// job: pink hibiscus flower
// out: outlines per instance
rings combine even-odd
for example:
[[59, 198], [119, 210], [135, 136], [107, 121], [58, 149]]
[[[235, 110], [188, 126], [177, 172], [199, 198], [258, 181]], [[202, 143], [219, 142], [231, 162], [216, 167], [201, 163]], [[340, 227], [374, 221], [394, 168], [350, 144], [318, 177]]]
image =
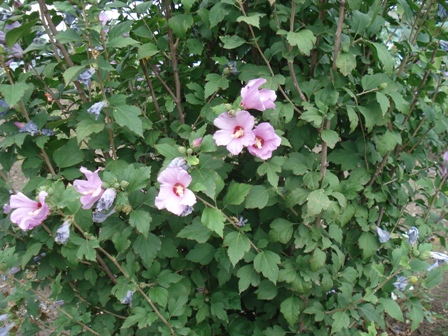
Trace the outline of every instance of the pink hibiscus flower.
[[192, 179], [188, 172], [180, 167], [168, 167], [160, 174], [157, 180], [160, 184], [160, 190], [158, 195], [155, 199], [155, 205], [160, 210], [165, 209], [179, 216], [183, 215], [183, 213], [189, 210], [196, 202], [196, 198], [193, 192], [187, 188]]
[[263, 122], [258, 125], [253, 131], [255, 135], [255, 140], [253, 144], [248, 147], [248, 151], [252, 154], [264, 160], [268, 159], [272, 156], [272, 152], [279, 147], [281, 143], [281, 139], [275, 132], [274, 128], [267, 122]]
[[46, 219], [50, 211], [48, 204], [45, 204], [45, 199], [48, 194], [44, 191], [41, 191], [38, 196], [38, 201], [32, 200], [23, 194], [19, 192], [17, 194], [10, 197], [9, 209], [16, 209], [11, 214], [11, 222], [16, 224], [24, 231], [30, 230], [39, 225]]
[[252, 130], [254, 123], [254, 118], [248, 111], [237, 111], [234, 117], [226, 113], [220, 114], [214, 121], [214, 125], [221, 129], [214, 133], [213, 138], [218, 146], [225, 146], [229, 152], [235, 155], [239, 154], [242, 150], [244, 146], [251, 146], [255, 140], [255, 136]]
[[241, 89], [241, 93], [242, 99], [241, 104], [244, 108], [249, 109], [255, 109], [261, 111], [263, 111], [268, 108], [275, 108], [274, 102], [276, 99], [276, 95], [274, 91], [269, 89], [263, 89], [259, 90], [259, 87], [267, 82], [267, 80], [263, 78], [257, 78], [249, 81], [247, 85]]
[[87, 168], [81, 166], [80, 171], [86, 176], [87, 180], [74, 180], [73, 185], [77, 191], [83, 195], [80, 199], [83, 209], [90, 209], [96, 201], [98, 201], [104, 192], [105, 191], [102, 187], [102, 182], [98, 174], [100, 170], [99, 168], [94, 172], [89, 171]]

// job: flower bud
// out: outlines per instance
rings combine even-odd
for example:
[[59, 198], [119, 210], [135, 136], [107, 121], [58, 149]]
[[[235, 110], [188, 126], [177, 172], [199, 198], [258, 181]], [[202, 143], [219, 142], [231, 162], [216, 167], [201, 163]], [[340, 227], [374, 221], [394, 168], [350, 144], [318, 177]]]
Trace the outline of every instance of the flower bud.
[[379, 85], [379, 89], [383, 90], [387, 88], [388, 86], [388, 84], [384, 82]]
[[409, 278], [408, 276], [408, 282], [413, 285], [417, 284], [419, 280], [418, 277], [414, 276], [410, 276]]
[[113, 184], [113, 188], [115, 189], [119, 189], [120, 187], [120, 183], [116, 182]]
[[224, 104], [225, 109], [228, 111], [232, 110], [232, 108], [233, 108], [231, 104], [225, 103], [227, 104]]
[[109, 183], [105, 182], [103, 182], [102, 185], [102, 189], [106, 189], [110, 188], [110, 187]]
[[413, 252], [413, 256], [418, 257], [420, 255], [420, 251], [416, 250], [413, 250], [412, 254]]
[[187, 155], [191, 155], [193, 152], [194, 151], [190, 148], [189, 147], [186, 151]]
[[431, 256], [431, 252], [426, 250], [427, 251], [422, 251], [419, 256], [419, 259], [422, 260], [428, 260]]
[[120, 186], [122, 190], [126, 190], [129, 185], [129, 182], [124, 180], [120, 182]]
[[187, 149], [183, 146], [179, 146], [178, 148], [178, 152], [181, 154], [185, 154], [186, 150]]
[[198, 138], [197, 138], [193, 140], [193, 147], [200, 147], [202, 143], [202, 137]]

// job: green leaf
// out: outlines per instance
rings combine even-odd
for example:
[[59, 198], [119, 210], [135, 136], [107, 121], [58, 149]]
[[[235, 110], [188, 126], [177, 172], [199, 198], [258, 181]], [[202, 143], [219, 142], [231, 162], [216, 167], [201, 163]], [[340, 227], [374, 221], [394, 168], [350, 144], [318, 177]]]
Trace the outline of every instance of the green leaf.
[[249, 15], [247, 16], [241, 16], [237, 18], [237, 22], [245, 22], [249, 25], [254, 26], [258, 28], [260, 28], [259, 24], [260, 18], [265, 16], [267, 14], [263, 13], [249, 13]]
[[244, 256], [250, 249], [250, 242], [248, 238], [243, 234], [239, 232], [233, 231], [226, 235], [224, 239], [224, 245], [228, 246], [227, 252], [230, 260], [234, 267]]
[[67, 43], [76, 42], [81, 42], [82, 40], [80, 35], [72, 28], [68, 28], [65, 30], [60, 32], [55, 36], [58, 41], [59, 42], [63, 44]]
[[224, 90], [228, 88], [229, 86], [229, 82], [227, 78], [217, 74], [213, 73], [206, 75], [206, 79], [207, 83], [205, 85], [204, 91], [205, 99], [212, 95], [213, 93], [217, 92], [219, 88], [223, 89]]
[[129, 37], [124, 37], [120, 36], [122, 37], [116, 37], [111, 39], [106, 42], [106, 47], [109, 48], [114, 49], [118, 49], [126, 47], [130, 45], [140, 44], [139, 43], [139, 42]]
[[293, 46], [297, 46], [299, 50], [300, 51], [304, 54], [308, 56], [310, 55], [310, 52], [316, 42], [316, 38], [311, 30], [305, 29], [298, 32], [288, 32], [287, 35], [287, 41]]
[[327, 257], [326, 253], [321, 250], [318, 248], [317, 247], [314, 251], [312, 256], [310, 260], [310, 267], [313, 272], [317, 271], [323, 267], [325, 266], [326, 258]]
[[238, 47], [246, 43], [246, 41], [240, 37], [236, 35], [231, 35], [233, 36], [227, 35], [223, 36], [218, 37], [220, 38], [220, 39], [224, 44], [223, 48], [226, 49], [233, 49]]
[[224, 199], [225, 204], [228, 205], [240, 205], [244, 200], [248, 194], [251, 188], [251, 185], [247, 184], [237, 183], [233, 181], [232, 181], [230, 185], [226, 195]]
[[10, 108], [14, 107], [19, 100], [23, 97], [25, 93], [28, 88], [28, 85], [24, 83], [18, 83], [16, 84], [11, 85], [7, 84], [4, 84], [0, 85], [0, 91], [3, 95], [4, 99], [9, 106]]
[[328, 146], [328, 147], [333, 148], [340, 139], [339, 135], [336, 131], [330, 130], [324, 130], [321, 132], [321, 136], [322, 140], [326, 142]]
[[404, 322], [404, 319], [402, 311], [399, 305], [394, 300], [385, 298], [379, 298], [379, 303], [383, 306], [385, 311], [393, 318], [399, 321]]
[[12, 49], [15, 43], [16, 43], [23, 37], [30, 34], [33, 27], [35, 27], [37, 20], [32, 20], [32, 21], [25, 23], [24, 23], [20, 26], [12, 29], [6, 32], [5, 39], [6, 44], [8, 48]]
[[212, 231], [211, 231], [206, 227], [202, 224], [198, 218], [195, 218], [195, 219], [191, 225], [188, 225], [183, 228], [177, 235], [177, 237], [196, 241], [199, 243], [205, 243], [209, 239], [212, 234]]
[[340, 330], [348, 328], [348, 327], [350, 323], [350, 319], [347, 312], [345, 311], [338, 311], [332, 315], [333, 321], [332, 326], [331, 333], [334, 334]]
[[222, 238], [223, 236], [224, 225], [225, 219], [221, 211], [218, 210], [214, 208], [205, 208], [202, 214], [201, 219], [202, 224], [212, 231], [216, 233]]
[[263, 251], [258, 253], [254, 259], [254, 267], [257, 272], [262, 274], [271, 281], [276, 284], [279, 274], [279, 270], [278, 265], [281, 260], [279, 255], [271, 251]]
[[133, 243], [132, 247], [134, 251], [138, 254], [147, 265], [151, 265], [153, 261], [161, 247], [161, 242], [159, 238], [150, 232], [146, 238], [142, 235], [138, 235], [136, 240]]
[[293, 234], [294, 230], [293, 231], [294, 224], [285, 219], [281, 218], [276, 218], [270, 225], [271, 229], [269, 233], [269, 237], [272, 241], [277, 242], [277, 241], [284, 244], [287, 244], [291, 238]]
[[138, 60], [145, 58], [151, 57], [155, 55], [161, 51], [159, 49], [155, 44], [151, 43], [148, 43], [141, 45], [138, 50], [137, 57]]
[[40, 251], [42, 247], [42, 243], [34, 242], [36, 243], [29, 244], [27, 247], [26, 251], [22, 257], [21, 266], [22, 270], [26, 268], [26, 264], [31, 260], [31, 258], [39, 254]]
[[268, 182], [275, 188], [277, 188], [278, 184], [279, 177], [278, 175], [282, 170], [282, 166], [286, 160], [285, 158], [281, 157], [274, 157], [274, 158], [261, 164], [257, 170], [257, 172], [260, 176], [267, 175]]
[[350, 122], [350, 133], [351, 133], [355, 130], [359, 123], [359, 119], [358, 115], [353, 107], [349, 106], [346, 106], [347, 112], [348, 117]]
[[390, 151], [394, 150], [394, 148], [398, 145], [396, 144], [401, 144], [401, 135], [397, 132], [392, 132], [388, 130], [379, 138], [379, 139], [375, 141], [378, 152], [383, 156], [387, 154]]
[[304, 175], [309, 170], [307, 166], [307, 160], [306, 158], [303, 154], [295, 152], [290, 154], [290, 156], [286, 161], [283, 166], [284, 169], [288, 170], [292, 170], [295, 175]]
[[168, 25], [170, 29], [174, 32], [174, 34], [180, 38], [182, 38], [186, 37], [187, 31], [192, 27], [194, 22], [193, 17], [191, 14], [177, 14], [169, 19], [168, 21]]
[[299, 318], [300, 310], [300, 305], [301, 301], [299, 298], [295, 297], [291, 297], [286, 299], [280, 304], [280, 310], [283, 315], [287, 321], [290, 326], [294, 325], [298, 322]]
[[322, 212], [324, 210], [328, 209], [329, 205], [330, 205], [330, 201], [328, 197], [325, 193], [324, 189], [313, 190], [308, 196], [307, 199], [307, 211], [309, 216], [313, 216], [318, 214]]
[[276, 297], [278, 293], [278, 289], [276, 285], [275, 285], [271, 282], [267, 280], [262, 280], [259, 285], [257, 290], [255, 292], [257, 295], [257, 299], [260, 300], [272, 300]]
[[90, 135], [93, 133], [99, 133], [103, 131], [105, 126], [104, 122], [97, 121], [91, 118], [81, 120], [77, 125], [76, 128], [76, 133], [78, 144], [79, 144], [84, 140]]
[[208, 264], [213, 260], [215, 252], [215, 247], [207, 243], [204, 243], [200, 244], [196, 244], [192, 250], [188, 252], [188, 253], [185, 258], [186, 259], [193, 262], [198, 263], [202, 265], [206, 265]]
[[169, 295], [169, 291], [165, 288], [157, 285], [155, 286], [150, 288], [148, 292], [148, 296], [152, 299], [151, 300], [159, 304], [160, 306], [165, 307], [167, 306]]
[[244, 291], [251, 285], [254, 287], [258, 286], [260, 282], [260, 276], [255, 270], [251, 263], [240, 268], [237, 272], [237, 276], [239, 279], [238, 285], [239, 291], [240, 294]]
[[142, 234], [146, 239], [149, 232], [150, 224], [152, 220], [151, 216], [148, 211], [140, 210], [133, 210], [130, 214], [129, 223], [138, 230], [138, 233]]
[[376, 91], [376, 99], [380, 106], [383, 116], [386, 114], [389, 109], [390, 105], [390, 101], [389, 100], [384, 93]]
[[360, 237], [358, 243], [358, 245], [362, 251], [363, 255], [363, 259], [366, 259], [373, 255], [377, 250], [379, 248], [379, 244], [378, 240], [372, 233], [368, 232], [364, 232]]
[[414, 301], [414, 305], [413, 303], [410, 314], [410, 320], [412, 321], [411, 328], [411, 332], [415, 331], [423, 320], [424, 315], [423, 312], [423, 308], [421, 304], [419, 303], [415, 303]]
[[222, 21], [230, 11], [232, 7], [228, 4], [223, 2], [218, 2], [210, 9], [209, 14], [210, 28], [214, 27]]
[[258, 185], [254, 185], [251, 189], [246, 199], [246, 208], [250, 209], [257, 208], [261, 209], [265, 207], [267, 204], [269, 200], [269, 191], [264, 186]]
[[337, 67], [344, 76], [348, 76], [355, 69], [357, 65], [356, 63], [356, 59], [353, 53], [345, 52], [340, 52], [336, 60], [336, 65]]
[[140, 113], [141, 113], [139, 108], [135, 106], [125, 105], [116, 106], [113, 110], [113, 115], [116, 121], [120, 126], [124, 126], [128, 127], [131, 131], [140, 136], [143, 137], [143, 127], [141, 119], [139, 117]]
[[99, 248], [99, 244], [98, 240], [94, 239], [86, 240], [88, 239], [82, 239], [82, 243], [79, 246], [79, 248], [76, 254], [76, 257], [80, 260], [86, 260], [95, 261], [96, 259], [96, 252], [95, 248]]
[[80, 73], [82, 73], [87, 68], [84, 66], [73, 66], [64, 71], [63, 78], [64, 76], [65, 85], [68, 85], [70, 82], [75, 81], [76, 81]]
[[70, 167], [76, 165], [84, 160], [84, 153], [79, 147], [76, 139], [72, 138], [66, 144], [58, 148], [53, 154], [53, 158], [56, 164], [60, 168], [65, 168]]
[[394, 64], [393, 58], [392, 57], [388, 49], [384, 45], [377, 43], [370, 43], [370, 45], [374, 47], [373, 51], [377, 58], [379, 62], [381, 62], [386, 73], [391, 74], [393, 70]]

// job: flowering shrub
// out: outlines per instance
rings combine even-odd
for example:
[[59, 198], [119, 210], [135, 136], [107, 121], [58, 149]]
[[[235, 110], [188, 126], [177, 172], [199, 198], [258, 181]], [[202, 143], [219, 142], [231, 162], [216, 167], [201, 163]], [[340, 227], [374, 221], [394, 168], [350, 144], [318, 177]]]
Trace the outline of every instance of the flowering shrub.
[[[35, 2], [15, 3], [15, 9], [3, 5], [1, 49], [0, 202], [5, 205], [0, 222], [0, 268], [3, 279], [17, 289], [0, 301], [6, 328], [33, 334], [44, 319], [43, 304], [59, 311], [52, 325], [56, 336], [69, 329], [72, 335], [287, 335], [373, 335], [388, 328], [389, 320], [408, 321], [414, 331], [425, 318], [431, 320], [426, 291], [442, 282], [447, 253], [437, 250], [427, 239], [439, 235], [442, 249], [446, 249], [444, 221], [447, 202], [446, 142], [447, 118], [445, 3], [418, 3], [365, 1], [307, 2], [189, 0], [156, 2], [56, 1], [37, 0], [39, 11], [29, 8]], [[28, 181], [22, 190], [15, 190], [9, 172], [17, 161]], [[27, 309], [23, 319], [15, 315], [21, 306]], [[41, 294], [44, 287], [52, 289], [49, 299]]]

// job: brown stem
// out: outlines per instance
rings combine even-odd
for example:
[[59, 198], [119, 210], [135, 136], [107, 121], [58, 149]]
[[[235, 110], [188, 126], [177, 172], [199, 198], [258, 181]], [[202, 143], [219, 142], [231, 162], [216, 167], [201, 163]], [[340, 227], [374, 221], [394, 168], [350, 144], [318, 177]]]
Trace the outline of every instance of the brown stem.
[[142, 60], [141, 58], [140, 62], [145, 78], [147, 84], [150, 89], [151, 94], [152, 98], [156, 111], [158, 114], [160, 120], [163, 120], [163, 116], [162, 116], [155, 92], [151, 81], [149, 75], [147, 67], [143, 58]]
[[382, 161], [378, 167], [374, 174], [367, 185], [368, 186], [372, 186], [372, 185], [383, 169], [386, 164], [389, 157], [392, 151], [389, 151], [384, 157]]
[[[44, 0], [37, 0], [38, 4], [39, 4], [40, 10], [44, 17], [48, 25], [51, 30], [53, 36], [56, 36], [58, 32], [53, 22], [50, 14]], [[64, 58], [66, 63], [69, 67], [73, 67], [74, 65], [73, 61], [71, 60], [70, 55], [63, 44], [59, 43], [57, 40], [53, 39], [52, 40], [55, 45], [61, 52]], [[77, 89], [79, 95], [84, 104], [87, 100], [87, 99], [84, 93], [83, 89], [81, 85], [77, 80], [74, 83]], [[44, 22], [44, 20], [41, 21]]]
[[[171, 57], [171, 62], [173, 69], [174, 78], [175, 84], [175, 97], [174, 101], [176, 105], [178, 112], [179, 121], [183, 124], [185, 123], [185, 119], [181, 104], [181, 85], [179, 77], [179, 71], [177, 57], [177, 51], [172, 31], [169, 27], [167, 27], [168, 35], [168, 40], [170, 49]], [[166, 22], [168, 22], [171, 16], [171, 9], [170, 4], [172, 3], [168, 0], [164, 0], [165, 6], [165, 10]]]
[[[335, 42], [333, 60], [332, 69], [335, 70], [337, 69], [336, 62], [337, 59], [339, 54], [341, 41], [341, 37], [344, 20], [345, 14], [346, 0], [341, 0], [340, 4], [339, 13], [338, 24], [335, 35]], [[332, 78], [332, 74], [331, 72], [331, 76]]]

